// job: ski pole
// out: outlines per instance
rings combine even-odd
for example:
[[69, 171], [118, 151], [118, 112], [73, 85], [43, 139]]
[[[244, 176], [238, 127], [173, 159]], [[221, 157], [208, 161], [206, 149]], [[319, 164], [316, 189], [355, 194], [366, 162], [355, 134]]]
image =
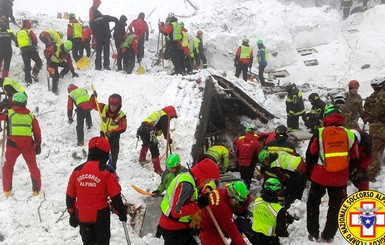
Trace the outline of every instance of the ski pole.
[[128, 231], [127, 229], [126, 222], [122, 221], [122, 223], [126, 239], [127, 245], [131, 245], [131, 244]]

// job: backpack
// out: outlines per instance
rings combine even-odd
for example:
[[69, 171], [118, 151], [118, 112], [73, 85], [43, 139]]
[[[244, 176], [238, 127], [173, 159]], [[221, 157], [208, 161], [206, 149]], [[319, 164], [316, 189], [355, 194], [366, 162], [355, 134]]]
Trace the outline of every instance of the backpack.
[[349, 167], [349, 139], [347, 133], [343, 127], [325, 127], [322, 131], [322, 138], [323, 154], [322, 159], [324, 168], [329, 172], [336, 172], [344, 170]]

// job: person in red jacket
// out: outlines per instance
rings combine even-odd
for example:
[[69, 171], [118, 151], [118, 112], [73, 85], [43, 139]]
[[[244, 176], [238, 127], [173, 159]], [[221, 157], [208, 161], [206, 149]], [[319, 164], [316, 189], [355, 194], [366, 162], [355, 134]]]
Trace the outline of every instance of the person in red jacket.
[[120, 135], [126, 131], [127, 127], [127, 121], [126, 114], [121, 110], [122, 104], [122, 99], [120, 95], [115, 93], [109, 96], [108, 103], [109, 104], [99, 103], [97, 105], [96, 100], [97, 94], [96, 90], [91, 96], [90, 104], [94, 110], [98, 110], [99, 115], [101, 119], [100, 131], [100, 135], [107, 138], [110, 144], [111, 148], [111, 165], [116, 171], [117, 167], [117, 162], [120, 149]]
[[93, 27], [95, 17], [94, 15], [101, 3], [101, 0], [93, 0], [93, 5], [90, 7], [89, 12], [89, 23], [90, 29], [91, 29], [93, 33], [94, 31], [94, 25]]
[[31, 175], [33, 195], [38, 196], [41, 188], [41, 177], [39, 169], [36, 162], [36, 155], [41, 153], [41, 132], [38, 121], [31, 111], [26, 108], [27, 100], [26, 94], [18, 92], [13, 95], [12, 100], [12, 107], [7, 111], [9, 112], [0, 115], [0, 121], [6, 120], [8, 125], [5, 157], [5, 161], [2, 170], [2, 174], [3, 190], [7, 198], [11, 195], [14, 166], [19, 155], [22, 154], [22, 155], [26, 162]]
[[190, 227], [192, 216], [211, 203], [210, 193], [206, 193], [198, 197], [199, 193], [198, 192], [203, 189], [208, 182], [219, 181], [220, 178], [219, 169], [216, 163], [210, 159], [206, 158], [193, 166], [190, 173], [187, 172], [181, 173], [174, 178], [167, 189], [160, 206], [161, 210], [161, 215], [156, 236], [157, 237], [163, 236], [166, 244], [172, 245], [176, 244], [193, 245], [198, 245], [194, 237], [194, 232]]
[[372, 139], [370, 135], [364, 130], [358, 128], [356, 129], [351, 129], [352, 133], [353, 131], [359, 143], [358, 147], [359, 153], [359, 161], [357, 167], [350, 177], [352, 182], [360, 191], [369, 190], [369, 180], [367, 175], [367, 171], [366, 171], [372, 160], [374, 155], [372, 149]]
[[67, 28], [67, 40], [69, 40], [73, 43], [72, 54], [73, 58], [75, 62], [79, 60], [82, 56], [80, 56], [82, 48], [82, 39], [83, 33], [82, 35], [83, 30], [83, 26], [78, 21], [75, 17], [76, 17], [74, 13], [68, 13], [69, 21]]
[[[245, 245], [247, 244], [238, 230], [236, 225], [232, 220], [234, 212], [233, 210], [243, 205], [247, 198], [249, 192], [245, 184], [240, 181], [235, 181], [223, 188], [218, 188], [212, 191], [209, 195], [213, 198], [212, 202], [213, 204], [208, 206], [211, 210], [222, 232], [229, 237], [234, 245]], [[202, 213], [202, 219], [200, 223], [200, 231], [199, 236], [202, 245], [223, 244], [223, 241], [216, 228], [207, 208], [205, 208]]]
[[84, 25], [83, 27], [82, 40], [82, 48], [80, 52], [81, 57], [83, 57], [84, 53], [84, 49], [86, 52], [87, 57], [90, 57], [91, 53], [91, 40], [92, 32], [88, 25]]
[[70, 84], [67, 89], [68, 93], [67, 108], [67, 113], [68, 121], [70, 124], [74, 121], [73, 118], [73, 106], [75, 103], [76, 109], [77, 123], [76, 127], [77, 139], [77, 146], [84, 146], [84, 120], [86, 120], [87, 127], [89, 130], [92, 126], [92, 120], [91, 116], [90, 111], [92, 107], [90, 103], [90, 98], [86, 89], [84, 88], [78, 88], [75, 84]]
[[327, 220], [321, 236], [322, 241], [328, 242], [332, 241], [338, 229], [338, 212], [346, 196], [346, 187], [350, 173], [357, 162], [359, 156], [358, 151], [358, 143], [353, 132], [343, 127], [344, 121], [341, 111], [332, 105], [325, 106], [323, 123], [324, 127], [319, 129], [313, 136], [310, 141], [306, 153], [306, 157], [307, 169], [310, 175], [311, 185], [307, 205], [307, 229], [309, 233], [308, 240], [319, 240], [319, 212], [321, 200], [327, 190], [329, 198]]
[[251, 180], [254, 174], [254, 172], [258, 158], [258, 153], [262, 150], [262, 146], [258, 139], [257, 135], [255, 134], [254, 129], [250, 126], [248, 126], [245, 131], [245, 135], [238, 138], [235, 148], [235, 153], [238, 159], [238, 168], [240, 172], [241, 177], [245, 182], [248, 189], [250, 188]]
[[238, 48], [236, 52], [236, 56], [234, 60], [234, 65], [236, 68], [235, 77], [239, 78], [241, 72], [243, 72], [243, 80], [247, 82], [247, 79], [248, 69], [252, 67], [253, 61], [253, 51], [252, 47], [249, 46], [249, 39], [245, 37], [242, 41], [242, 45]]
[[103, 137], [92, 137], [88, 143], [89, 151], [88, 157], [86, 162], [76, 167], [70, 176], [66, 192], [66, 203], [67, 209], [70, 215], [69, 224], [73, 227], [79, 226], [83, 244], [109, 244], [109, 240], [111, 235], [110, 230], [110, 209], [108, 199], [110, 198], [113, 207], [119, 217], [119, 220], [125, 223], [127, 221], [126, 210], [121, 197], [121, 187], [118, 181], [117, 176], [114, 171], [106, 164], [109, 158], [110, 145], [107, 139]]
[[130, 24], [127, 29], [127, 32], [134, 32], [135, 34], [138, 38], [138, 45], [137, 62], [141, 64], [142, 59], [144, 56], [144, 42], [149, 40], [149, 29], [148, 25], [146, 21], [144, 21], [146, 15], [142, 12], [139, 14], [137, 19], [133, 20]]

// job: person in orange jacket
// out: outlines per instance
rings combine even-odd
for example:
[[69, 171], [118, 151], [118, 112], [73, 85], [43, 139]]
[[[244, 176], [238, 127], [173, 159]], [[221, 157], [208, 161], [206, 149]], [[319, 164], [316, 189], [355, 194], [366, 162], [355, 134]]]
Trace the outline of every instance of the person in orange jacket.
[[31, 175], [33, 195], [38, 196], [41, 189], [41, 177], [39, 169], [36, 162], [36, 155], [41, 154], [41, 132], [38, 121], [32, 112], [26, 108], [27, 101], [27, 97], [25, 93], [15, 93], [12, 98], [13, 103], [11, 108], [5, 113], [0, 115], [0, 121], [7, 121], [8, 128], [7, 133], [7, 139], [5, 157], [5, 161], [2, 170], [2, 176], [3, 190], [6, 197], [11, 197], [13, 172], [14, 172], [14, 166], [19, 155], [22, 154], [22, 155], [26, 162]]
[[235, 77], [239, 78], [241, 72], [243, 72], [243, 80], [247, 82], [248, 69], [252, 67], [253, 61], [253, 51], [252, 47], [249, 46], [249, 39], [245, 37], [242, 41], [242, 45], [238, 48], [236, 52], [236, 56], [234, 60], [234, 65], [236, 68]]

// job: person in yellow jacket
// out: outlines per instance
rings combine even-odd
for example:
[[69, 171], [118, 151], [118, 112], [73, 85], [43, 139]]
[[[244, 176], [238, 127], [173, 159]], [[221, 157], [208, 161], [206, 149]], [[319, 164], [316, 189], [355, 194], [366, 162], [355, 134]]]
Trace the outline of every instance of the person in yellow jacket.
[[39, 35], [39, 39], [44, 43], [46, 48], [50, 46], [52, 44], [58, 44], [60, 45], [62, 43], [63, 33], [59, 31], [52, 29], [47, 29], [49, 30], [42, 31]]
[[248, 69], [252, 67], [253, 61], [253, 49], [249, 44], [249, 39], [245, 37], [242, 41], [242, 45], [238, 47], [237, 51], [236, 52], [236, 56], [234, 60], [234, 65], [236, 69], [235, 75], [238, 79], [241, 73], [243, 73], [243, 80], [247, 82]]
[[207, 68], [207, 61], [204, 53], [203, 42], [202, 37], [203, 39], [203, 32], [202, 30], [198, 30], [197, 32], [197, 36], [194, 38], [193, 43], [193, 50], [195, 61], [195, 65], [194, 69], [197, 70], [200, 68], [201, 62], [202, 60], [202, 67], [203, 69]]
[[209, 158], [218, 164], [222, 172], [226, 172], [226, 171], [229, 166], [229, 151], [225, 146], [218, 144], [219, 145], [210, 146], [212, 147], [208, 148], [204, 155], [205, 158]]

